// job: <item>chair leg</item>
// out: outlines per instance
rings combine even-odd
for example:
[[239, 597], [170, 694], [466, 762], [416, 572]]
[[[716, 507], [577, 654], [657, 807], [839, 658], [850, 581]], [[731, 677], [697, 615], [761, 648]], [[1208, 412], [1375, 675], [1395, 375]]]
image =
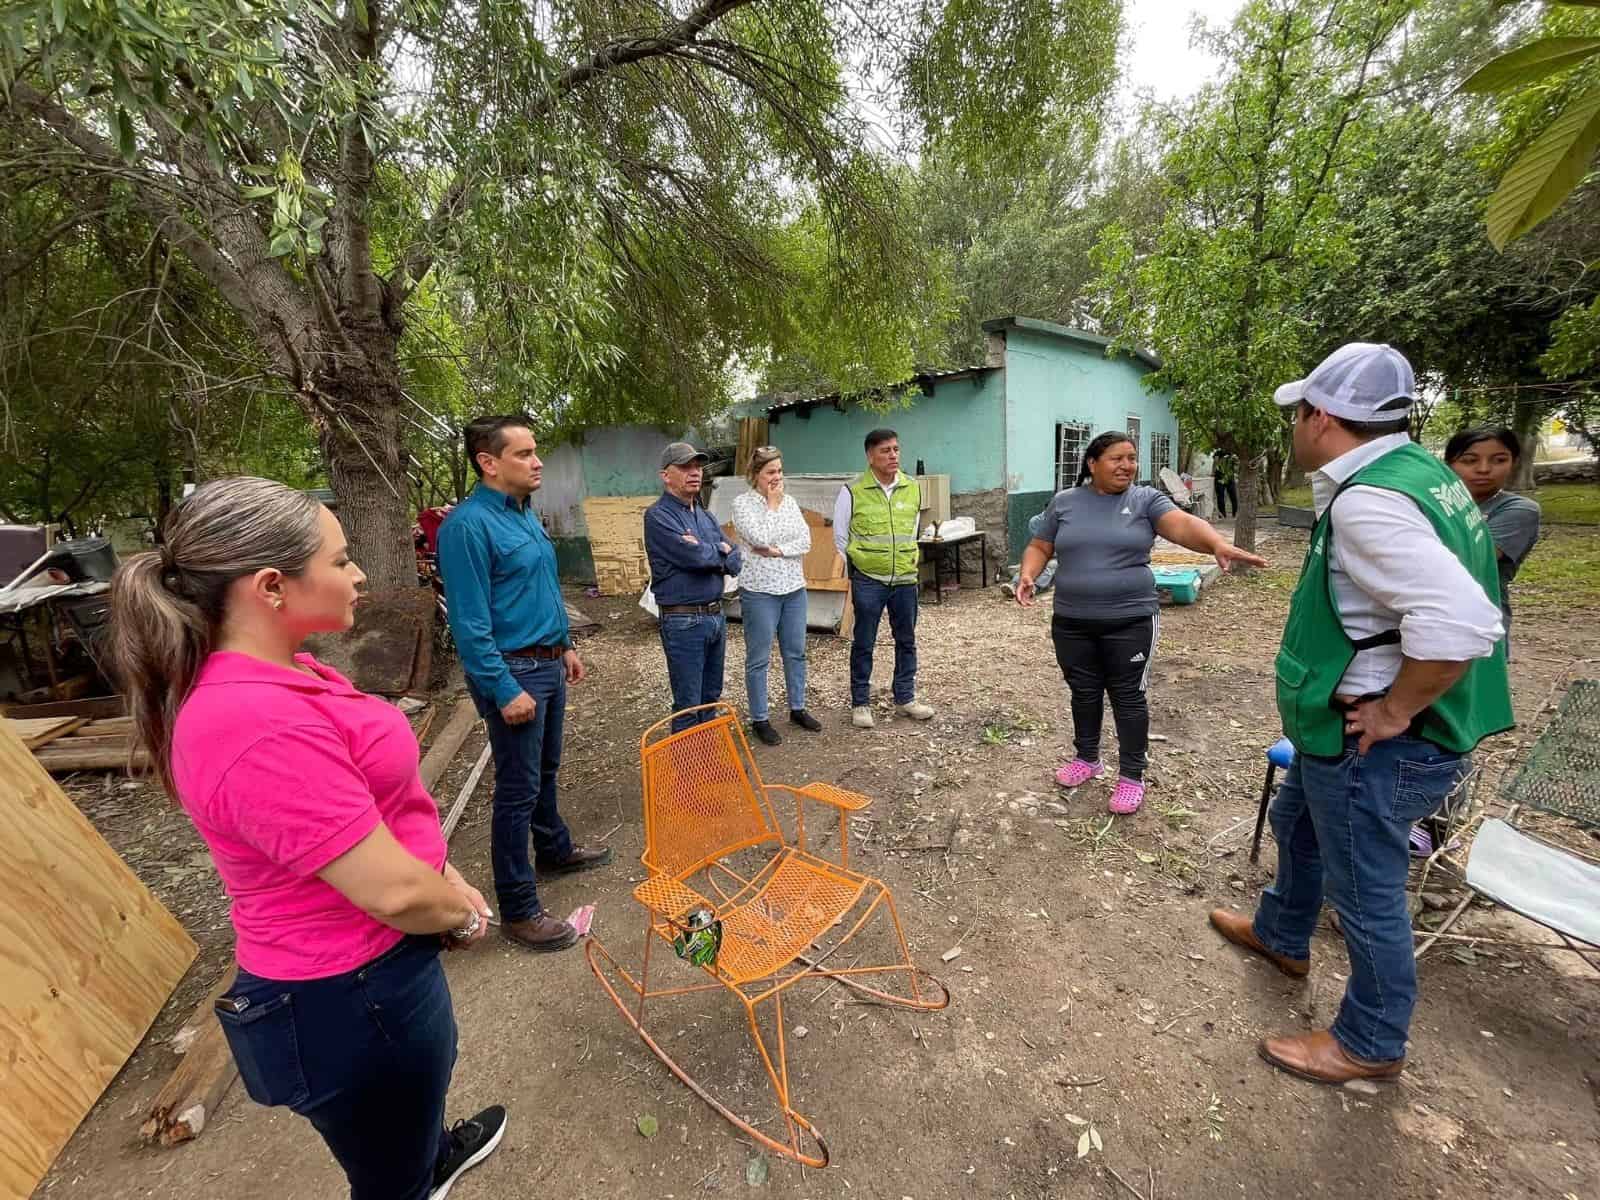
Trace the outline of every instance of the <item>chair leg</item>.
[[1253, 865], [1258, 863], [1264, 826], [1268, 811], [1272, 792], [1272, 785], [1277, 768], [1270, 761], [1267, 766], [1264, 783], [1260, 799], [1249, 858], [1249, 862]]
[[[779, 1068], [775, 1071], [750, 1002], [741, 996], [760, 1055], [774, 1086], [788, 1133], [788, 1142], [778, 1141], [729, 1109], [673, 1059], [640, 1020], [647, 994], [644, 970], [638, 983], [632, 980], [596, 937], [585, 938], [585, 954], [593, 973], [626, 1022], [672, 1074], [718, 1114], [752, 1140], [773, 1153], [812, 1168], [826, 1167], [831, 1157], [825, 1140], [808, 1119], [788, 1106], [786, 1056], [783, 1043], [781, 1006], [778, 1010]], [[601, 959], [621, 976], [637, 997], [637, 1004], [630, 1006], [607, 975]], [[677, 995], [677, 989], [666, 989], [656, 995]], [[816, 1149], [803, 1147], [803, 1139], [809, 1139]], [[707, 989], [720, 989], [726, 985], [710, 984]]]

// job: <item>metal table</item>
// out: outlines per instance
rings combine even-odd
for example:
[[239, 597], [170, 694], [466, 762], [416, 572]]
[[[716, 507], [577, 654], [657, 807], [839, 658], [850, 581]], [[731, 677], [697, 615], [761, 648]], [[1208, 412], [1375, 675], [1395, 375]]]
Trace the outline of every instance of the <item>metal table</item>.
[[941, 585], [944, 565], [953, 560], [955, 581], [959, 587], [961, 580], [961, 548], [974, 541], [978, 542], [980, 547], [981, 588], [988, 588], [986, 533], [983, 529], [970, 533], [948, 538], [918, 539], [924, 560], [933, 562], [934, 567], [936, 603], [942, 603], [943, 596]]

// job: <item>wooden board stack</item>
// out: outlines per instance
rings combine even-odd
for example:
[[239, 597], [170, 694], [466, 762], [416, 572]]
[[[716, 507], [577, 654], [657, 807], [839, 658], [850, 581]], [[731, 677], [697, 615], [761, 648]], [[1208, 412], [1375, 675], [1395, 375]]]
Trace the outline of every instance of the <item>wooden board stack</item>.
[[650, 574], [644, 543], [643, 513], [658, 497], [591, 497], [582, 502], [598, 590], [605, 596], [639, 594], [649, 580]]

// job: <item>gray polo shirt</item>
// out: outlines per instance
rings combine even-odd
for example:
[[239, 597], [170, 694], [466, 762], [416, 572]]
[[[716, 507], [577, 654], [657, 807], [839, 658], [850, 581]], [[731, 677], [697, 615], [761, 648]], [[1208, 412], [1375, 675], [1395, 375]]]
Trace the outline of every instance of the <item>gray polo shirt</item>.
[[1044, 512], [1035, 537], [1053, 544], [1060, 565], [1056, 577], [1054, 610], [1057, 615], [1099, 620], [1135, 618], [1155, 613], [1159, 606], [1150, 560], [1157, 520], [1177, 507], [1169, 497], [1151, 486], [1133, 485], [1119, 494], [1102, 494], [1088, 484], [1058, 492]]
[[1499, 601], [1507, 631], [1511, 623], [1511, 609], [1509, 601], [1509, 585], [1539, 537], [1541, 510], [1537, 502], [1513, 492], [1502, 491], [1482, 502], [1479, 506], [1497, 550], [1497, 565], [1500, 582]]

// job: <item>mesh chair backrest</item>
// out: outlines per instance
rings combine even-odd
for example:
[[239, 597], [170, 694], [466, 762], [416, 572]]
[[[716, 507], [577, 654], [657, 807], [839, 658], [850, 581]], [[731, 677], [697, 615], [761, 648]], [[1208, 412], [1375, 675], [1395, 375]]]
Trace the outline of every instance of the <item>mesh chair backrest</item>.
[[1532, 746], [1505, 793], [1506, 801], [1600, 828], [1600, 680], [1574, 680], [1551, 719]]
[[710, 720], [651, 744], [648, 733], [641, 748], [646, 846], [642, 861], [653, 870], [677, 876], [728, 849], [782, 840], [756, 774], [735, 715], [731, 709]]

